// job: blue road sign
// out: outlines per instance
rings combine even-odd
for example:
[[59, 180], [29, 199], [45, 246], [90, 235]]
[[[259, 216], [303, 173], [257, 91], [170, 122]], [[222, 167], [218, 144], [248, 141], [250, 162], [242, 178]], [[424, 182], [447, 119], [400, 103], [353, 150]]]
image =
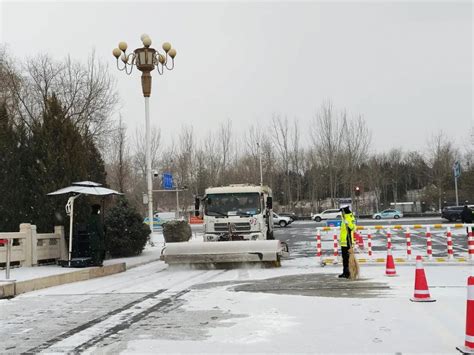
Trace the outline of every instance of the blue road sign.
[[163, 173], [162, 182], [162, 187], [169, 190], [173, 189], [173, 177], [171, 173]]
[[455, 178], [459, 178], [461, 174], [461, 166], [459, 161], [456, 161], [453, 166], [454, 176]]

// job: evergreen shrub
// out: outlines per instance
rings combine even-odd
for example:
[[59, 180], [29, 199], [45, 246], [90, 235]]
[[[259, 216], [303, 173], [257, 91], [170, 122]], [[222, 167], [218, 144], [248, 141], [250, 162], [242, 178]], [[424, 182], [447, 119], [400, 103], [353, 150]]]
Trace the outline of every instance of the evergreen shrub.
[[171, 242], [186, 242], [190, 239], [192, 235], [192, 231], [190, 226], [187, 221], [179, 220], [166, 221], [162, 226], [164, 238], [166, 243]]
[[130, 205], [126, 199], [122, 197], [115, 206], [109, 209], [106, 213], [105, 219], [106, 235], [106, 249], [112, 257], [121, 257], [136, 256], [140, 254], [143, 250], [149, 237], [150, 231], [149, 227], [143, 223], [143, 217], [137, 212], [135, 208]]

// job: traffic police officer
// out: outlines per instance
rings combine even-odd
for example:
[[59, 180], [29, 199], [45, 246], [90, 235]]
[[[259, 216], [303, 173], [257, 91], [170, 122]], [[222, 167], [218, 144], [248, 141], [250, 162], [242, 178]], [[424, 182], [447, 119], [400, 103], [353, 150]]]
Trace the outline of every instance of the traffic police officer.
[[349, 206], [344, 206], [339, 210], [342, 212], [341, 217], [341, 223], [340, 230], [339, 243], [341, 247], [341, 251], [343, 262], [343, 273], [339, 275], [339, 278], [350, 278], [349, 261], [349, 250], [354, 244], [354, 232], [356, 228], [355, 218]]

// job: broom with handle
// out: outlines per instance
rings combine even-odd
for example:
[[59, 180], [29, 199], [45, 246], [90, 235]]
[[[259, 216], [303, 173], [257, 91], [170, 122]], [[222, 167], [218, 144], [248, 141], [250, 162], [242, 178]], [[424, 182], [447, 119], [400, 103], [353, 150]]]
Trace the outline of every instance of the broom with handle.
[[342, 219], [345, 227], [348, 233], [347, 234], [348, 236], [347, 241], [349, 248], [348, 253], [349, 251], [349, 265], [350, 277], [348, 277], [352, 280], [355, 280], [359, 278], [359, 266], [356, 258], [354, 254], [354, 250], [352, 244], [352, 237], [351, 230], [346, 223], [344, 211], [342, 211]]

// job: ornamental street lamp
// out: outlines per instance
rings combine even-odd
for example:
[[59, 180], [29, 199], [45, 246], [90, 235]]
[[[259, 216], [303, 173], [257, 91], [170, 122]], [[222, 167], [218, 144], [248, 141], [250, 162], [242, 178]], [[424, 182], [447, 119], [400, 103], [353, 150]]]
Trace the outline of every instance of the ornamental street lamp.
[[147, 184], [148, 206], [148, 214], [150, 230], [153, 232], [153, 199], [151, 161], [150, 123], [149, 110], [149, 98], [151, 94], [151, 85], [152, 79], [150, 73], [156, 68], [159, 74], [162, 75], [165, 69], [170, 70], [174, 69], [174, 59], [176, 55], [176, 50], [172, 47], [170, 43], [166, 42], [162, 45], [163, 54], [151, 47], [150, 46], [152, 42], [149, 36], [145, 34], [141, 36], [143, 48], [137, 48], [131, 53], [126, 52], [128, 46], [126, 42], [120, 42], [117, 48], [113, 49], [113, 54], [117, 61], [117, 68], [121, 71], [125, 71], [129, 76], [132, 72], [135, 65], [138, 70], [142, 72], [141, 79], [143, 95], [145, 99], [146, 138], [146, 168]]

